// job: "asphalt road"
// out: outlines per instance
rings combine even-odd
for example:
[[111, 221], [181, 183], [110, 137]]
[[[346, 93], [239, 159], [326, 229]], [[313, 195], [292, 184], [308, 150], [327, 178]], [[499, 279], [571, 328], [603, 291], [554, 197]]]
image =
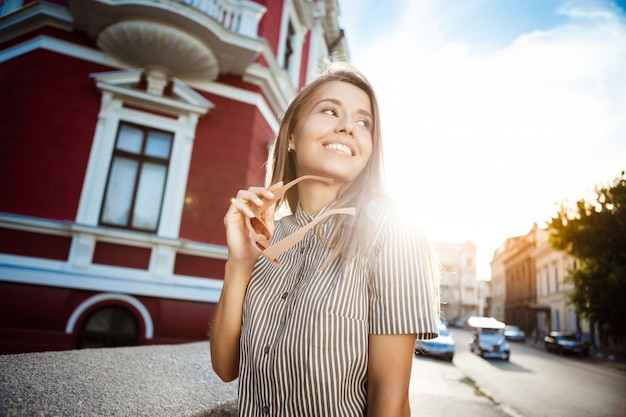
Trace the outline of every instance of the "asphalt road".
[[415, 357], [412, 370], [411, 393], [412, 416], [468, 416], [552, 417], [557, 416], [580, 417], [617, 417], [626, 416], [626, 371], [623, 366], [599, 361], [592, 357], [562, 356], [545, 352], [541, 344], [521, 343], [511, 343], [511, 361], [484, 359], [469, 351], [468, 344], [470, 332], [462, 329], [452, 329], [456, 343], [456, 351], [453, 364], [432, 358]]
[[440, 417], [444, 416], [465, 417], [498, 417], [509, 416], [506, 412], [481, 391], [474, 381], [454, 364], [437, 359], [420, 357], [415, 357], [413, 363], [410, 390], [411, 417]]

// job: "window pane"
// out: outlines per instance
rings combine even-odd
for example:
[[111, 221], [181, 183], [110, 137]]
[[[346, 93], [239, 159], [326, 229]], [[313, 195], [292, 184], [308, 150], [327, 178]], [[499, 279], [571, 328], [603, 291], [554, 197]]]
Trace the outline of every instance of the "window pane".
[[133, 346], [139, 344], [139, 331], [137, 321], [134, 315], [126, 309], [119, 306], [107, 306], [89, 314], [85, 324], [80, 331], [77, 346], [79, 348], [93, 348], [127, 346]]
[[134, 185], [136, 181], [138, 166], [138, 162], [126, 158], [116, 157], [113, 162], [103, 208], [102, 221], [106, 223], [123, 226], [127, 226], [131, 205]]
[[141, 152], [143, 140], [143, 131], [140, 129], [132, 126], [126, 125], [121, 125], [119, 134], [118, 139], [117, 147], [118, 149], [137, 154]]
[[147, 156], [157, 157], [162, 158], [167, 158], [169, 157], [172, 138], [171, 134], [160, 132], [150, 132], [147, 143], [145, 152]]
[[166, 166], [149, 163], [144, 163], [139, 182], [132, 226], [138, 228], [156, 230], [162, 202], [166, 173]]

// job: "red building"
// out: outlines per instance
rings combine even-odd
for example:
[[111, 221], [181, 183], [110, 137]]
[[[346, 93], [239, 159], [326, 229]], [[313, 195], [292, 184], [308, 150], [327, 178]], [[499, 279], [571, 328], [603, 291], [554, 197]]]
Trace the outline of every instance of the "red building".
[[8, 0], [0, 4], [0, 97], [3, 147], [0, 156], [0, 353], [144, 344], [178, 343], [207, 339], [208, 324], [221, 290], [226, 253], [223, 218], [233, 191], [265, 180], [264, 162], [284, 108], [322, 60], [332, 54], [347, 57], [347, 48], [338, 21], [338, 0], [68, 0], [30, 1]]

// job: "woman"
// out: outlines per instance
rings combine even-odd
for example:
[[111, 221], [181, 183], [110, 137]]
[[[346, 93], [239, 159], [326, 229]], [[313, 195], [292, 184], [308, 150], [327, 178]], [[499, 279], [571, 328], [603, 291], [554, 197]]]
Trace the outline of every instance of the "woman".
[[[427, 241], [418, 232], [404, 224], [383, 188], [379, 110], [374, 92], [367, 80], [348, 64], [334, 63], [300, 92], [286, 110], [268, 162], [268, 184], [275, 185], [239, 190], [225, 216], [228, 251], [223, 290], [214, 315], [210, 337], [213, 369], [226, 382], [239, 377], [239, 413], [243, 416], [410, 416], [408, 392], [415, 338], [436, 338], [439, 315], [439, 267]], [[288, 208], [291, 213], [274, 222], [276, 207]], [[295, 179], [299, 180], [287, 190], [283, 185]]]

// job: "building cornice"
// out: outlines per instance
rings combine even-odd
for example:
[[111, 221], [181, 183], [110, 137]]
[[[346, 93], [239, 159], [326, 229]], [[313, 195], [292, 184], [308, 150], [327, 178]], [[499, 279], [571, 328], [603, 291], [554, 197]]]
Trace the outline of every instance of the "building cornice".
[[68, 9], [45, 1], [40, 1], [31, 3], [0, 18], [0, 44], [1, 44], [39, 29], [46, 27], [51, 27], [63, 30], [69, 32], [73, 31], [73, 18]]

